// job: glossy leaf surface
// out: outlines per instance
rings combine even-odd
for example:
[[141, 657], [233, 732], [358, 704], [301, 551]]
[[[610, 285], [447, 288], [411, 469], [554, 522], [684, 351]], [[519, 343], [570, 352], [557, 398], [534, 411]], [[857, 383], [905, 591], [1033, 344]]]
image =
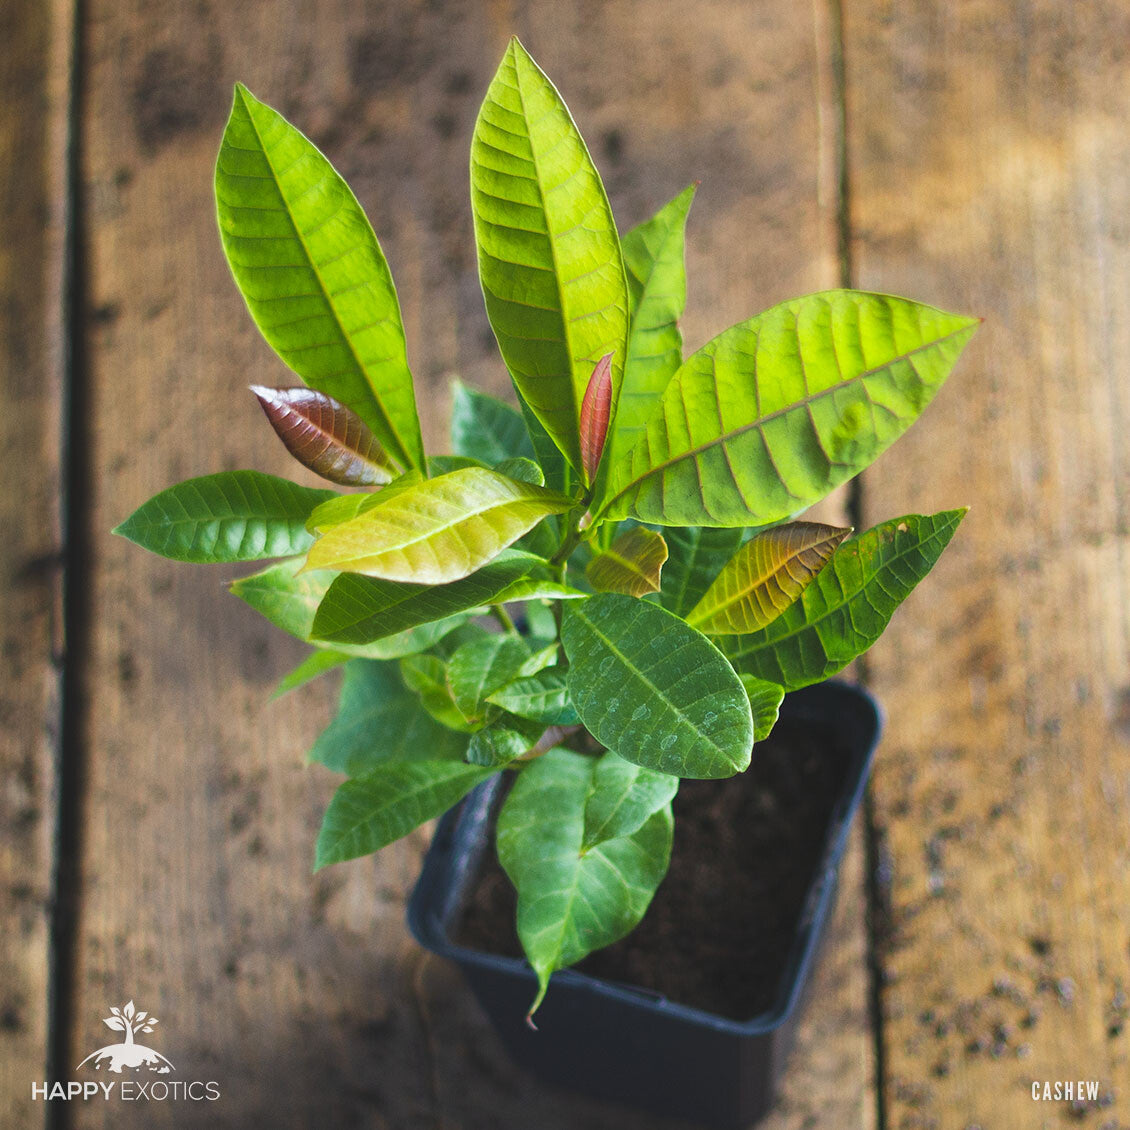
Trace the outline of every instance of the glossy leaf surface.
[[456, 703], [465, 716], [472, 717], [481, 713], [485, 699], [496, 690], [515, 678], [525, 662], [530, 658], [529, 648], [519, 635], [508, 633], [490, 634], [461, 646], [453, 653], [448, 662], [447, 679]]
[[659, 773], [624, 760], [609, 750], [599, 758], [593, 776], [592, 789], [585, 806], [582, 850], [587, 851], [604, 841], [632, 834], [657, 812], [672, 801], [678, 789], [679, 779], [668, 774]]
[[779, 684], [789, 691], [829, 678], [876, 642], [899, 604], [932, 568], [966, 512], [962, 509], [941, 512], [932, 516], [909, 516], [893, 519], [843, 543], [799, 600], [765, 629], [746, 635], [724, 638], [721, 644], [738, 670]]
[[724, 332], [689, 358], [670, 381], [637, 444], [614, 468], [602, 507], [605, 517], [632, 517], [661, 524], [728, 526], [770, 524], [805, 508], [866, 467], [907, 429], [931, 400], [979, 324], [977, 319], [951, 314], [903, 299], [852, 291], [830, 291], [787, 302]]
[[187, 480], [154, 495], [113, 531], [147, 550], [174, 560], [199, 563], [239, 562], [286, 556], [304, 551], [313, 541], [304, 524], [315, 507], [334, 496], [332, 492], [303, 487], [289, 481], [252, 470], [222, 472]]
[[535, 674], [509, 682], [489, 695], [489, 701], [515, 715], [549, 725], [572, 725], [580, 721], [577, 713], [569, 699], [565, 673], [552, 667]]
[[430, 653], [405, 657], [400, 664], [400, 671], [405, 683], [419, 699], [419, 703], [430, 716], [449, 729], [469, 733], [476, 729], [476, 724], [466, 717], [456, 704], [447, 679], [447, 663], [441, 658]]
[[765, 627], [793, 603], [828, 561], [837, 547], [851, 532], [850, 528], [839, 528], [811, 522], [793, 522], [763, 531], [740, 547], [686, 618], [689, 624], [710, 635], [749, 633]]
[[332, 582], [316, 612], [311, 630], [312, 638], [334, 643], [368, 644], [426, 623], [445, 619], [468, 610], [492, 603], [505, 589], [530, 569], [530, 558], [512, 551], [504, 557], [500, 557], [468, 576], [444, 585], [421, 585], [342, 573]]
[[494, 603], [506, 603], [539, 600], [562, 599], [577, 599], [587, 597], [590, 593], [548, 579], [531, 576], [515, 582], [495, 598]]
[[253, 317], [267, 341], [304, 382], [355, 411], [402, 467], [423, 467], [423, 450], [397, 295], [386, 260], [371, 227], [351, 190], [323, 155], [280, 115], [238, 85], [216, 165], [215, 189], [222, 242], [230, 267]]
[[517, 457], [503, 460], [496, 464], [493, 469], [497, 473], [518, 481], [526, 482], [538, 486], [543, 486], [545, 482], [544, 473], [541, 468], [534, 460], [522, 457]]
[[472, 735], [467, 749], [466, 758], [470, 764], [500, 768], [520, 757], [533, 747], [545, 727], [511, 715], [502, 715]]
[[643, 526], [635, 526], [618, 535], [609, 548], [596, 554], [585, 568], [586, 575], [596, 592], [617, 592], [639, 597], [660, 590], [661, 570], [668, 556], [667, 544], [661, 535]]
[[346, 665], [337, 714], [309, 751], [309, 759], [348, 776], [359, 776], [388, 761], [462, 761], [468, 738], [441, 725], [420, 708], [419, 697], [404, 683], [398, 663], [356, 659]]
[[453, 400], [450, 434], [453, 451], [460, 455], [475, 458], [488, 465], [494, 465], [508, 458], [535, 458], [533, 446], [520, 412], [506, 403], [457, 381], [453, 384]]
[[517, 926], [523, 948], [538, 977], [539, 990], [530, 1012], [539, 1006], [553, 971], [577, 962], [587, 954], [624, 936], [640, 921], [668, 867], [673, 823], [669, 807], [659, 811], [632, 835], [606, 841], [584, 852], [585, 807], [593, 786], [596, 759], [558, 748], [537, 759], [520, 773], [499, 815], [497, 831], [498, 858], [518, 891]]
[[466, 468], [407, 487], [393, 498], [347, 522], [330, 528], [314, 545], [308, 557], [309, 569], [329, 568], [397, 581], [439, 585], [464, 578], [492, 559], [548, 515], [564, 512], [572, 501], [538, 486], [509, 479], [485, 468]]
[[684, 257], [685, 224], [696, 189], [692, 184], [652, 217], [623, 236], [623, 252], [630, 304], [631, 318], [627, 358], [609, 450], [610, 461], [631, 450], [664, 388], [682, 363], [682, 337], [678, 324], [686, 305], [686, 275]]
[[492, 774], [495, 770], [444, 760], [427, 760], [415, 762], [389, 762], [343, 784], [336, 791], [326, 812], [316, 848], [316, 868], [372, 853], [407, 834], [423, 823], [441, 815], [475, 786]]
[[559, 93], [515, 38], [488, 90], [476, 124], [471, 157], [471, 192], [481, 280], [488, 316], [509, 371], [523, 399], [576, 470], [582, 467], [578, 430], [581, 403], [595, 364], [606, 354], [613, 353], [612, 386], [620, 385], [627, 336], [628, 300], [618, 236], [605, 190], [585, 145]]
[[780, 706], [784, 699], [785, 691], [780, 685], [760, 679], [744, 673], [740, 678], [749, 698], [754, 721], [754, 743], [764, 741], [770, 734], [778, 719]]
[[297, 461], [325, 479], [341, 485], [370, 486], [387, 484], [396, 476], [396, 469], [385, 451], [359, 416], [327, 395], [310, 388], [273, 388], [251, 386], [270, 423], [286, 448]]
[[656, 604], [609, 592], [565, 606], [561, 639], [570, 662], [568, 677], [569, 693], [584, 725], [604, 745], [635, 764], [678, 776], [698, 778], [728, 777], [748, 767], [754, 733], [749, 700], [736, 674], [724, 657], [705, 637]]
[[679, 527], [673, 526], [664, 528], [664, 537], [668, 547], [668, 559], [664, 567], [660, 603], [674, 613], [684, 616], [690, 611], [710, 586], [714, 579], [743, 542], [745, 531], [739, 528], [714, 528], [697, 526]]

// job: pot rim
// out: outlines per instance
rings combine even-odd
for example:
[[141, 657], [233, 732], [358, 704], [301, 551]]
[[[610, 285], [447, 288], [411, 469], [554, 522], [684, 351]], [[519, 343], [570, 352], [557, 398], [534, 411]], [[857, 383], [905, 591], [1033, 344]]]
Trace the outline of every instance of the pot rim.
[[[782, 715], [803, 723], [832, 714], [846, 717], [845, 744], [851, 748], [851, 762], [829, 823], [822, 859], [809, 888], [773, 1006], [743, 1022], [677, 1002], [656, 991], [604, 979], [569, 968], [553, 973], [552, 983], [601, 998], [656, 1010], [674, 1018], [743, 1038], [768, 1034], [783, 1025], [795, 1013], [818, 951], [822, 927], [830, 909], [851, 822], [861, 803], [884, 720], [880, 706], [864, 687], [838, 680], [831, 680], [792, 692], [784, 700]], [[484, 819], [502, 779], [499, 775], [485, 782], [441, 819], [408, 905], [407, 918], [410, 931], [423, 947], [455, 962], [528, 980], [532, 999], [538, 982], [532, 969], [524, 959], [488, 953], [455, 943], [448, 935], [464, 886], [480, 857], [453, 859], [453, 850], [465, 825]], [[459, 872], [447, 881], [443, 875], [452, 866]]]

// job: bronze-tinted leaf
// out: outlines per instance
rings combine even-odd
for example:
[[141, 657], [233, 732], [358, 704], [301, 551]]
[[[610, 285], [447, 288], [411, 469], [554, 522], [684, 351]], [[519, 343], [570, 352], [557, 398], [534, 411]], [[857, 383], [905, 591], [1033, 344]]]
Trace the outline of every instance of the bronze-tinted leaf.
[[748, 633], [764, 627], [773, 621], [791, 605], [828, 561], [837, 547], [851, 532], [851, 528], [840, 528], [809, 522], [795, 522], [765, 530], [740, 547], [687, 617], [687, 622], [699, 630], [712, 635]]
[[587, 482], [592, 483], [596, 476], [605, 444], [609, 425], [612, 399], [612, 380], [611, 365], [613, 354], [606, 354], [596, 365], [588, 384], [582, 403], [579, 422], [582, 463]]
[[608, 549], [596, 555], [587, 566], [586, 575], [596, 590], [602, 592], [618, 592], [638, 597], [659, 591], [661, 569], [668, 556], [668, 546], [661, 535], [643, 526], [636, 526], [619, 535]]
[[281, 389], [251, 386], [272, 426], [290, 453], [303, 465], [331, 482], [352, 486], [370, 486], [388, 483], [398, 472], [389, 457], [367, 426], [356, 413], [322, 392], [304, 387]]

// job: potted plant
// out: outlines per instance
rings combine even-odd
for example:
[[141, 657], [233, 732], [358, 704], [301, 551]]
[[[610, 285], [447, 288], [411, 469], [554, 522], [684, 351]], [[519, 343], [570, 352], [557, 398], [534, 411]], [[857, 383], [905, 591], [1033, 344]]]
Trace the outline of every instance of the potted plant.
[[[272, 426], [297, 460], [345, 491], [317, 490], [248, 469], [205, 476], [162, 490], [116, 530], [147, 549], [184, 562], [277, 561], [231, 584], [234, 594], [313, 648], [279, 691], [344, 667], [339, 714], [317, 741], [311, 758], [347, 776], [331, 800], [316, 847], [317, 867], [369, 854], [446, 812], [412, 905], [412, 927], [434, 948], [462, 957], [478, 990], [502, 992], [501, 1030], [518, 1055], [579, 1086], [734, 1125], [765, 1107], [833, 887], [832, 877], [878, 731], [874, 706], [852, 689], [822, 682], [868, 648], [950, 539], [965, 511], [898, 517], [860, 534], [796, 517], [867, 466], [916, 419], [945, 379], [979, 322], [894, 296], [835, 290], [788, 301], [727, 330], [684, 359], [678, 322], [685, 303], [683, 240], [693, 185], [621, 240], [601, 180], [561, 96], [516, 39], [511, 41], [479, 114], [471, 152], [471, 191], [483, 297], [521, 409], [456, 385], [450, 456], [424, 454], [395, 286], [376, 236], [348, 186], [303, 134], [239, 85], [216, 163], [215, 187], [222, 246], [253, 319], [302, 387], [253, 387]], [[788, 766], [814, 741], [837, 764], [835, 788], [809, 839], [817, 845], [788, 927], [787, 974], [770, 983], [772, 1005], [755, 1017], [723, 1018], [589, 976], [550, 976], [632, 932], [669, 870], [679, 785], [743, 775], [781, 716]], [[528, 961], [482, 954], [451, 939], [492, 827], [501, 865], [516, 889], [517, 935]], [[625, 1082], [621, 1051], [644, 1038], [643, 1081]], [[644, 1012], [647, 1038], [629, 1031]], [[523, 1023], [537, 1012], [542, 1033]]]

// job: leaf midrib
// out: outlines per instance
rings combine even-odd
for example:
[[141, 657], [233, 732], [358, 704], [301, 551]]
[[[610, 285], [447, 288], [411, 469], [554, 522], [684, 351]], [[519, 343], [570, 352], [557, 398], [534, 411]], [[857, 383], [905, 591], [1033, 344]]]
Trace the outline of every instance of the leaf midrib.
[[[569, 333], [570, 322], [564, 287], [558, 261], [556, 245], [557, 233], [550, 230], [548, 242], [553, 269], [554, 283], [558, 298], [562, 328], [562, 344], [566, 354], [568, 364], [567, 379], [572, 420], [578, 421], [580, 411], [573, 371], [574, 358]], [[551, 228], [551, 216], [547, 207], [540, 166], [527, 111], [518, 53], [511, 44], [511, 53], [514, 67], [515, 89], [521, 109], [527, 140], [530, 146], [531, 158], [541, 211], [545, 218], [547, 229]], [[573, 458], [570, 453], [566, 458], [568, 463], [573, 464]]]
[[[471, 519], [483, 519], [484, 515], [513, 504], [557, 503], [551, 498], [543, 498], [537, 494], [525, 493], [510, 498], [492, 500], [480, 508], [464, 512], [458, 517], [442, 525], [433, 527], [427, 532], [409, 540], [389, 545], [377, 551], [350, 558], [338, 559], [338, 563], [368, 561], [381, 558], [392, 552], [403, 552], [422, 543], [451, 532]], [[381, 521], [382, 506], [373, 509], [333, 528], [332, 532], [323, 536], [329, 538], [344, 531], [351, 524], [364, 522], [371, 524]], [[395, 511], [398, 507], [390, 502], [385, 505], [389, 511]], [[561, 499], [565, 504], [562, 509], [567, 508], [568, 500]]]
[[[241, 87], [240, 92], [241, 102], [281, 198], [286, 206], [286, 216], [314, 274], [332, 318], [339, 331], [348, 351], [370, 391], [372, 401], [399, 449], [395, 454], [401, 470], [417, 466], [410, 457], [398, 430], [393, 423], [383, 403], [373, 388], [368, 371], [358, 355], [351, 338], [344, 326], [321, 272], [293, 215], [290, 201], [286, 196], [274, 164], [244, 93]], [[352, 191], [343, 183], [344, 188], [360, 211], [360, 205]]]
[[[740, 587], [730, 599], [725, 599], [704, 608], [704, 604], [710, 593], [709, 589], [687, 617], [687, 623], [694, 626], [712, 619], [733, 606], [749, 598], [751, 594], [775, 580], [785, 570], [789, 564], [811, 550], [818, 549], [832, 539], [823, 535], [805, 544], [775, 564], [768, 573], [759, 576], [757, 580]], [[817, 575], [820, 570], [813, 571], [805, 584], [805, 590]], [[787, 610], [787, 606], [777, 614], [779, 615]], [[765, 628], [769, 624], [762, 624], [760, 628]], [[710, 587], [717, 583], [717, 578]]]
[[[840, 603], [833, 606], [819, 616], [811, 620], [805, 619], [804, 623], [782, 635], [759, 643], [745, 650], [737, 650], [732, 654], [731, 659], [738, 659], [771, 648], [775, 648], [779, 644], [815, 627], [849, 604], [861, 594], [869, 583], [890, 566], [916, 550], [920, 550], [947, 530], [955, 526], [962, 519], [959, 511], [958, 516], [950, 520], [946, 525], [937, 527], [924, 539], [920, 540], [886, 560]], [[811, 585], [801, 597], [799, 603], [804, 611], [803, 602]], [[771, 624], [757, 630], [764, 633]], [[833, 566], [830, 560], [829, 567]]]
[[[348, 825], [348, 830], [339, 834], [334, 841], [335, 847], [348, 838], [354, 836], [362, 829], [372, 824], [391, 809], [403, 802], [413, 801], [430, 790], [434, 791], [463, 777], [463, 773], [453, 773], [440, 779], [424, 780], [408, 790], [386, 800], [367, 816]], [[483, 767], [474, 767], [483, 772]], [[472, 772], [465, 776], [474, 776]]]
[[669, 698], [636, 667], [628, 659], [596, 625], [581, 610], [576, 610], [574, 614], [584, 621], [595, 635], [605, 643], [608, 648], [624, 665], [641, 682], [659, 697], [678, 718], [682, 723], [690, 727], [705, 742], [718, 752], [728, 764], [735, 764], [727, 754], [710, 736], [701, 733], [699, 729], [685, 713], [671, 702]]
[[[864, 371], [816, 393], [811, 393], [747, 424], [718, 435], [712, 439], [680, 452], [651, 467], [628, 483], [599, 508], [597, 519], [626, 494], [646, 480], [676, 464], [695, 457], [720, 444], [724, 444], [748, 431], [763, 429], [765, 424], [799, 409], [804, 409], [826, 397], [881, 373], [896, 363], [937, 347], [957, 336], [975, 328], [975, 323], [961, 327], [892, 358], [881, 365]], [[671, 378], [669, 389], [685, 366], [695, 359], [693, 355]], [[624, 458], [630, 460], [634, 452], [645, 437], [641, 437]]]

